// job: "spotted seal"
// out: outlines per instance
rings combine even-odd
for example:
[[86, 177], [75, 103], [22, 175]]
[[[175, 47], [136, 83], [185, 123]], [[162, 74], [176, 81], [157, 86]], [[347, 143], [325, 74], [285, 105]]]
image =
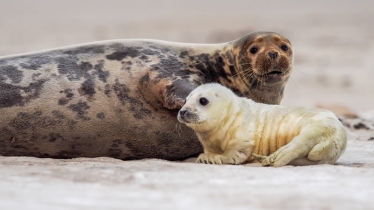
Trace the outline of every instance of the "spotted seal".
[[230, 89], [218, 84], [204, 84], [193, 90], [187, 98], [186, 103], [178, 113], [178, 120], [195, 130], [198, 137], [204, 148], [204, 153], [198, 157], [197, 162], [217, 164], [238, 164], [255, 159], [261, 162], [263, 166], [273, 166], [277, 167], [287, 165], [334, 164], [346, 148], [347, 139], [344, 127], [336, 116], [330, 111], [316, 108], [290, 107], [257, 103], [250, 99], [236, 96]]
[[90, 157], [106, 156], [123, 159], [158, 158], [176, 160], [199, 154], [203, 150], [192, 130], [177, 121], [176, 117], [179, 109], [183, 106], [186, 96], [195, 88], [203, 83], [218, 82], [230, 88], [239, 95], [246, 96], [258, 102], [277, 104], [281, 101], [286, 83], [291, 73], [293, 62], [293, 53], [291, 44], [288, 39], [279, 34], [271, 32], [255, 32], [230, 42], [217, 44], [200, 44], [180, 43], [155, 40], [114, 40], [98, 42], [0, 58], [0, 155], [17, 155], [59, 158]]

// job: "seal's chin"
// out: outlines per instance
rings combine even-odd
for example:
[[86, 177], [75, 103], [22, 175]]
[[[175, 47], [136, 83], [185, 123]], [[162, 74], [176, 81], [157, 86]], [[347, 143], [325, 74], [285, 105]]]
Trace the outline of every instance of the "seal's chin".
[[178, 117], [177, 117], [179, 122], [182, 123], [183, 123], [190, 127], [196, 125], [202, 124], [204, 122], [202, 121], [198, 121], [195, 119], [189, 119], [189, 118], [184, 116], [183, 118], [182, 116], [178, 115]]
[[187, 124], [191, 123], [189, 121], [178, 117], [178, 121], [181, 123]]
[[266, 76], [264, 77], [273, 76], [277, 77], [278, 76], [279, 77], [284, 75], [285, 73], [285, 72], [277, 70], [273, 70], [275, 71], [271, 71], [260, 76]]
[[284, 81], [288, 76], [290, 71], [286, 70], [273, 69], [263, 74], [258, 75], [261, 81], [268, 83], [276, 83]]

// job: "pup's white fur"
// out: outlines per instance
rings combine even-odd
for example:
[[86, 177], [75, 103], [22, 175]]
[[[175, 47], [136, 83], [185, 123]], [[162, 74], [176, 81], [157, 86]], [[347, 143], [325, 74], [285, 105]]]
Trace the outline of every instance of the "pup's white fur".
[[206, 84], [198, 87], [190, 93], [185, 104], [178, 114], [178, 120], [190, 127], [195, 131], [204, 148], [204, 153], [198, 157], [197, 162], [216, 164], [240, 164], [247, 161], [258, 160], [264, 166], [283, 166], [288, 164], [295, 165], [328, 164], [334, 164], [346, 148], [346, 133], [344, 127], [332, 112], [318, 108], [289, 107], [274, 105], [269, 105], [257, 103], [250, 99], [238, 97], [230, 89], [218, 84]]

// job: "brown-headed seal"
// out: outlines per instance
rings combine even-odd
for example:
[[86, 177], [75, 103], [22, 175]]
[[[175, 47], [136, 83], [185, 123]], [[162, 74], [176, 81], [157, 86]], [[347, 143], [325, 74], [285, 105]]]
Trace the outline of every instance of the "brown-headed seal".
[[273, 166], [277, 167], [287, 165], [334, 164], [344, 151], [347, 143], [346, 132], [340, 121], [332, 112], [317, 108], [289, 107], [257, 103], [250, 99], [236, 96], [230, 89], [218, 84], [204, 84], [193, 90], [187, 98], [186, 103], [178, 114], [178, 120], [190, 127], [195, 131], [204, 148], [204, 153], [198, 157], [197, 162], [216, 164], [238, 164], [255, 159], [261, 162], [263, 166]]
[[277, 104], [281, 101], [286, 83], [293, 67], [293, 52], [289, 40], [279, 34], [271, 32], [256, 32], [231, 42], [219, 44], [196, 44], [180, 43], [152, 40], [117, 40], [98, 42], [39, 52], [0, 58], [0, 155], [18, 155], [61, 158], [108, 156], [123, 159], [160, 158], [171, 160], [181, 159], [201, 153], [202, 148], [192, 130], [177, 121], [176, 117], [179, 109], [183, 106], [185, 97], [196, 87], [205, 83], [218, 82], [230, 88], [239, 95], [249, 97], [258, 102]]

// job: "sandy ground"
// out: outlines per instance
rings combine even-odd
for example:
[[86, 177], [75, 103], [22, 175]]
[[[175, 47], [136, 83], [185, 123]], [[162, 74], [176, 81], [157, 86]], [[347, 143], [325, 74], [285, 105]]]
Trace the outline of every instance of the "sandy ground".
[[235, 1], [213, 0], [204, 1], [192, 0], [130, 1], [110, 0], [106, 1], [90, 0], [72, 1], [26, 0], [22, 1], [0, 0], [0, 56], [100, 40], [123, 38], [146, 38], [185, 42], [209, 43], [230, 41], [252, 31], [260, 30], [277, 31], [289, 37], [295, 50], [295, 70], [286, 90], [282, 105], [321, 106], [336, 112], [338, 116], [354, 116], [354, 119], [343, 118], [349, 133], [349, 140], [346, 152], [338, 161], [337, 165], [325, 165], [301, 167], [263, 168], [255, 164], [236, 166], [216, 166], [193, 164], [194, 159], [178, 162], [151, 159], [135, 161], [122, 161], [110, 158], [59, 160], [22, 157], [0, 157], [0, 209], [374, 209], [374, 59], [374, 22], [374, 1], [348, 1], [344, 0], [324, 1], [293, 0], [289, 1]]

